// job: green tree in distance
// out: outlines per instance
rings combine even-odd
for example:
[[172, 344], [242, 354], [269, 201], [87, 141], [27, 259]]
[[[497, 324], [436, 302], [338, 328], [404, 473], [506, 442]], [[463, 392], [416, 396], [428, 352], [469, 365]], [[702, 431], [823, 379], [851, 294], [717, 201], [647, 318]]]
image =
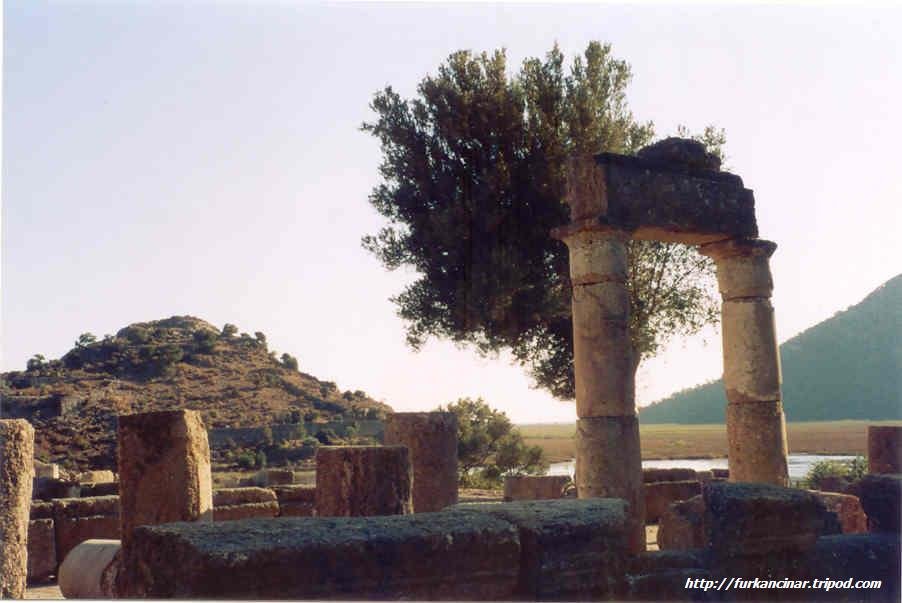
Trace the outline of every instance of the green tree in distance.
[[[527, 368], [538, 384], [559, 398], [573, 398], [572, 338], [568, 254], [564, 244], [549, 237], [550, 229], [568, 222], [568, 207], [562, 203], [565, 159], [571, 155], [605, 152], [633, 153], [653, 139], [653, 124], [637, 122], [627, 107], [625, 91], [631, 75], [628, 64], [613, 57], [609, 46], [594, 42], [565, 69], [563, 55], [556, 46], [543, 59], [527, 58], [518, 72], [509, 78], [504, 51], [475, 56], [465, 50], [451, 55], [435, 74], [420, 81], [416, 97], [407, 101], [389, 86], [376, 94], [371, 104], [377, 118], [361, 127], [381, 141], [381, 181], [368, 200], [390, 223], [376, 234], [364, 237], [363, 243], [389, 270], [409, 265], [420, 276], [393, 300], [406, 323], [408, 344], [418, 349], [430, 335], [473, 345], [483, 354], [509, 348], [518, 362]], [[632, 306], [631, 333], [636, 362], [655, 353], [672, 336], [693, 334], [718, 317], [711, 261], [690, 247], [656, 242], [631, 242], [629, 285]], [[699, 139], [718, 154], [725, 138], [722, 131], [709, 127]]]
[[502, 476], [544, 472], [547, 467], [541, 448], [537, 446], [527, 446], [519, 432], [504, 413], [491, 408], [480, 398], [475, 400], [463, 398], [439, 410], [455, 413], [458, 421], [458, 459], [459, 479], [462, 485], [469, 485], [473, 479], [475, 470], [479, 469], [478, 476], [490, 482], [499, 483]]

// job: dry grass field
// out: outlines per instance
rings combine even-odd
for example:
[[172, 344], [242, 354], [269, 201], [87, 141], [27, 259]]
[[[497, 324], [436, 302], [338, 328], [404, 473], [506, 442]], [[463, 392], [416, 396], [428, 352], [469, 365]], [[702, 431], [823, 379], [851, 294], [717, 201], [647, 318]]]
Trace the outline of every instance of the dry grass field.
[[[689, 425], [667, 424], [639, 425], [643, 459], [694, 458], [725, 457], [727, 452], [726, 431], [724, 425], [711, 424]], [[790, 453], [848, 454], [865, 455], [867, 447], [867, 425], [902, 425], [899, 421], [834, 421], [789, 423], [786, 427]], [[574, 424], [526, 424], [518, 426], [528, 444], [541, 446], [551, 462], [565, 461], [574, 458]]]

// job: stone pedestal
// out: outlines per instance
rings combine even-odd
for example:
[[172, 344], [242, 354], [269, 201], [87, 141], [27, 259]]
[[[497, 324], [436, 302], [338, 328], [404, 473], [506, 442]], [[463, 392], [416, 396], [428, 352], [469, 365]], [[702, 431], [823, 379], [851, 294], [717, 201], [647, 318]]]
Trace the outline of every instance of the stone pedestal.
[[212, 521], [212, 485], [209, 447], [206, 429], [199, 414], [194, 411], [183, 410], [157, 412], [120, 416], [118, 420], [118, 455], [121, 505], [121, 533], [123, 552], [127, 555], [132, 531], [136, 526], [161, 524], [182, 521]]
[[[626, 285], [628, 233], [607, 228], [597, 223], [570, 224], [552, 233], [568, 245], [570, 255], [575, 387], [577, 412], [576, 459], [575, 481], [579, 498], [602, 497], [622, 498], [630, 503], [629, 529], [634, 552], [644, 550], [644, 505], [638, 423], [635, 404], [634, 361], [629, 331], [630, 300]], [[580, 200], [570, 198], [571, 207]], [[580, 190], [571, 188], [571, 196]]]
[[902, 426], [868, 426], [868, 452], [869, 474], [902, 474]]
[[782, 405], [780, 360], [774, 320], [774, 311], [770, 302], [773, 286], [768, 260], [776, 248], [773, 242], [755, 239], [734, 239], [701, 246], [700, 251], [716, 261], [718, 285], [723, 300], [722, 323], [724, 369], [723, 378], [728, 404], [727, 408], [728, 452], [731, 481], [767, 483], [784, 486], [788, 485], [787, 445], [784, 415]]
[[407, 446], [346, 446], [342, 447], [319, 447], [316, 457], [316, 513], [318, 517], [341, 516], [369, 516], [407, 514], [412, 513], [412, 473]]
[[429, 512], [438, 511], [458, 502], [457, 448], [458, 444], [456, 415], [449, 412], [411, 412], [390, 414], [386, 419], [384, 441], [386, 445], [402, 445], [408, 447], [413, 474], [413, 512]]
[[25, 419], [0, 420], [0, 598], [24, 598], [27, 575], [27, 543], [34, 468], [34, 429]]

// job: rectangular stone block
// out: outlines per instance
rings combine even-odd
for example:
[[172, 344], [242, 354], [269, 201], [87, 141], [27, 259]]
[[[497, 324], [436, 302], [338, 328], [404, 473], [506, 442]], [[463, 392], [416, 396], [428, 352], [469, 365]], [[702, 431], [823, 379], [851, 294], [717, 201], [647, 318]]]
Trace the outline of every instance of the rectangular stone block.
[[827, 510], [835, 515], [839, 524], [842, 533], [861, 533], [868, 532], [867, 517], [858, 498], [852, 495], [833, 492], [812, 491], [824, 504]]
[[100, 482], [98, 483], [84, 483], [80, 485], [81, 496], [88, 497], [108, 496], [112, 495], [119, 496], [119, 486], [118, 482]]
[[55, 542], [57, 558], [57, 564], [61, 564], [69, 552], [79, 544], [89, 539], [120, 539], [120, 520], [119, 497], [112, 496], [90, 498], [60, 499], [53, 501], [54, 515]]
[[720, 482], [707, 482], [702, 490], [705, 507], [704, 521], [707, 545], [713, 548], [717, 553], [727, 555], [754, 555], [774, 553], [803, 551], [811, 549], [819, 536], [823, 533], [828, 521], [827, 511], [820, 499], [809, 491], [763, 484]]
[[504, 498], [505, 502], [516, 501], [541, 500], [561, 499], [564, 493], [563, 488], [571, 482], [569, 476], [550, 475], [546, 476], [509, 476], [504, 478]]
[[686, 468], [642, 468], [643, 483], [695, 480], [697, 479], [697, 473], [695, 470]]
[[498, 504], [462, 504], [451, 509], [482, 515], [488, 515], [511, 523], [519, 529], [520, 549], [520, 573], [516, 595], [527, 600], [554, 600], [610, 598], [618, 594], [618, 588], [630, 556], [631, 536], [626, 502], [618, 499], [528, 501]]
[[412, 483], [413, 479], [408, 448], [404, 446], [347, 446], [327, 447], [318, 448], [316, 458], [316, 511], [318, 516], [368, 516], [412, 513]]
[[294, 476], [293, 471], [286, 469], [263, 469], [256, 474], [256, 481], [259, 486], [266, 487], [276, 485], [289, 485], [294, 483]]
[[279, 515], [279, 505], [274, 499], [273, 501], [219, 506], [214, 506], [213, 515], [213, 521], [229, 521], [253, 518], [273, 518]]
[[109, 470], [90, 470], [78, 474], [77, 479], [78, 483], [106, 483], [115, 482], [117, 477], [113, 471]]
[[40, 477], [36, 477], [33, 481], [33, 498], [48, 501], [61, 498], [76, 498], [81, 496], [81, 486], [77, 482], [66, 479], [61, 479]]
[[56, 573], [57, 563], [57, 557], [55, 545], [55, 531], [53, 519], [43, 518], [29, 521], [28, 540], [27, 578], [29, 582], [45, 582]]
[[34, 430], [28, 422], [22, 419], [0, 420], [0, 544], [0, 598], [24, 598], [27, 575], [27, 540], [34, 471]]
[[182, 521], [212, 521], [212, 483], [209, 448], [206, 429], [199, 414], [194, 411], [180, 410], [118, 416], [118, 455], [121, 503], [121, 533], [123, 550], [128, 548], [131, 533], [135, 526]]
[[34, 460], [35, 477], [40, 478], [46, 478], [59, 479], [60, 476], [59, 465], [52, 463], [45, 463], [37, 459]]
[[316, 486], [292, 485], [287, 486], [275, 486], [271, 488], [277, 499], [280, 503], [293, 502], [315, 503], [316, 499]]
[[274, 502], [277, 500], [275, 492], [270, 489], [255, 487], [244, 487], [240, 488], [229, 488], [217, 489], [213, 491], [213, 501], [214, 507], [219, 506], [229, 506], [246, 504]]
[[868, 452], [869, 474], [897, 474], [902, 473], [902, 426], [878, 426], [870, 425], [868, 429]]
[[673, 503], [660, 515], [657, 537], [657, 543], [660, 550], [688, 550], [705, 548], [707, 542], [704, 525], [704, 514], [705, 508], [703, 498], [699, 495], [686, 500]]
[[210, 524], [195, 522], [140, 527], [135, 530], [132, 549], [124, 554], [125, 570], [138, 578], [120, 593], [121, 597], [233, 599], [349, 599], [482, 600], [511, 598], [518, 580], [520, 557], [518, 530], [510, 523], [487, 514], [447, 512], [374, 517], [349, 517], [257, 519]]
[[686, 480], [684, 481], [654, 482], [644, 484], [645, 510], [645, 523], [657, 523], [662, 515], [672, 503], [687, 500], [701, 493], [701, 483], [696, 480]]
[[33, 500], [31, 503], [30, 512], [30, 520], [41, 519], [53, 519], [53, 503], [49, 502]]
[[312, 517], [316, 515], [315, 503], [293, 501], [279, 502], [279, 517]]

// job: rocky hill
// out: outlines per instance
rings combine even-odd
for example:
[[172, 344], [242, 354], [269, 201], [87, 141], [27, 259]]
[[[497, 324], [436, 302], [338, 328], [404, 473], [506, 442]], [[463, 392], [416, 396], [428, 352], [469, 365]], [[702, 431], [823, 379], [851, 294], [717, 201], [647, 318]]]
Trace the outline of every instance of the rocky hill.
[[276, 424], [381, 418], [391, 408], [368, 397], [363, 391], [340, 391], [335, 383], [323, 381], [298, 370], [298, 361], [286, 353], [278, 357], [268, 350], [265, 334], [239, 334], [232, 324], [219, 329], [202, 320], [189, 316], [132, 324], [100, 340], [84, 333], [69, 352], [56, 361], [34, 356], [25, 371], [4, 372], [0, 386], [0, 417], [29, 419], [36, 428], [36, 458], [78, 469], [115, 467], [115, 427], [117, 414], [181, 408], [200, 410], [208, 428], [264, 427]]
[[[870, 420], [902, 420], [902, 275], [898, 275], [872, 292], [862, 301], [786, 341], [780, 346], [783, 380], [784, 409], [788, 421], [825, 421], [851, 419]], [[644, 423], [723, 423], [726, 402], [722, 381], [718, 380], [679, 392], [640, 411], [640, 420]]]

